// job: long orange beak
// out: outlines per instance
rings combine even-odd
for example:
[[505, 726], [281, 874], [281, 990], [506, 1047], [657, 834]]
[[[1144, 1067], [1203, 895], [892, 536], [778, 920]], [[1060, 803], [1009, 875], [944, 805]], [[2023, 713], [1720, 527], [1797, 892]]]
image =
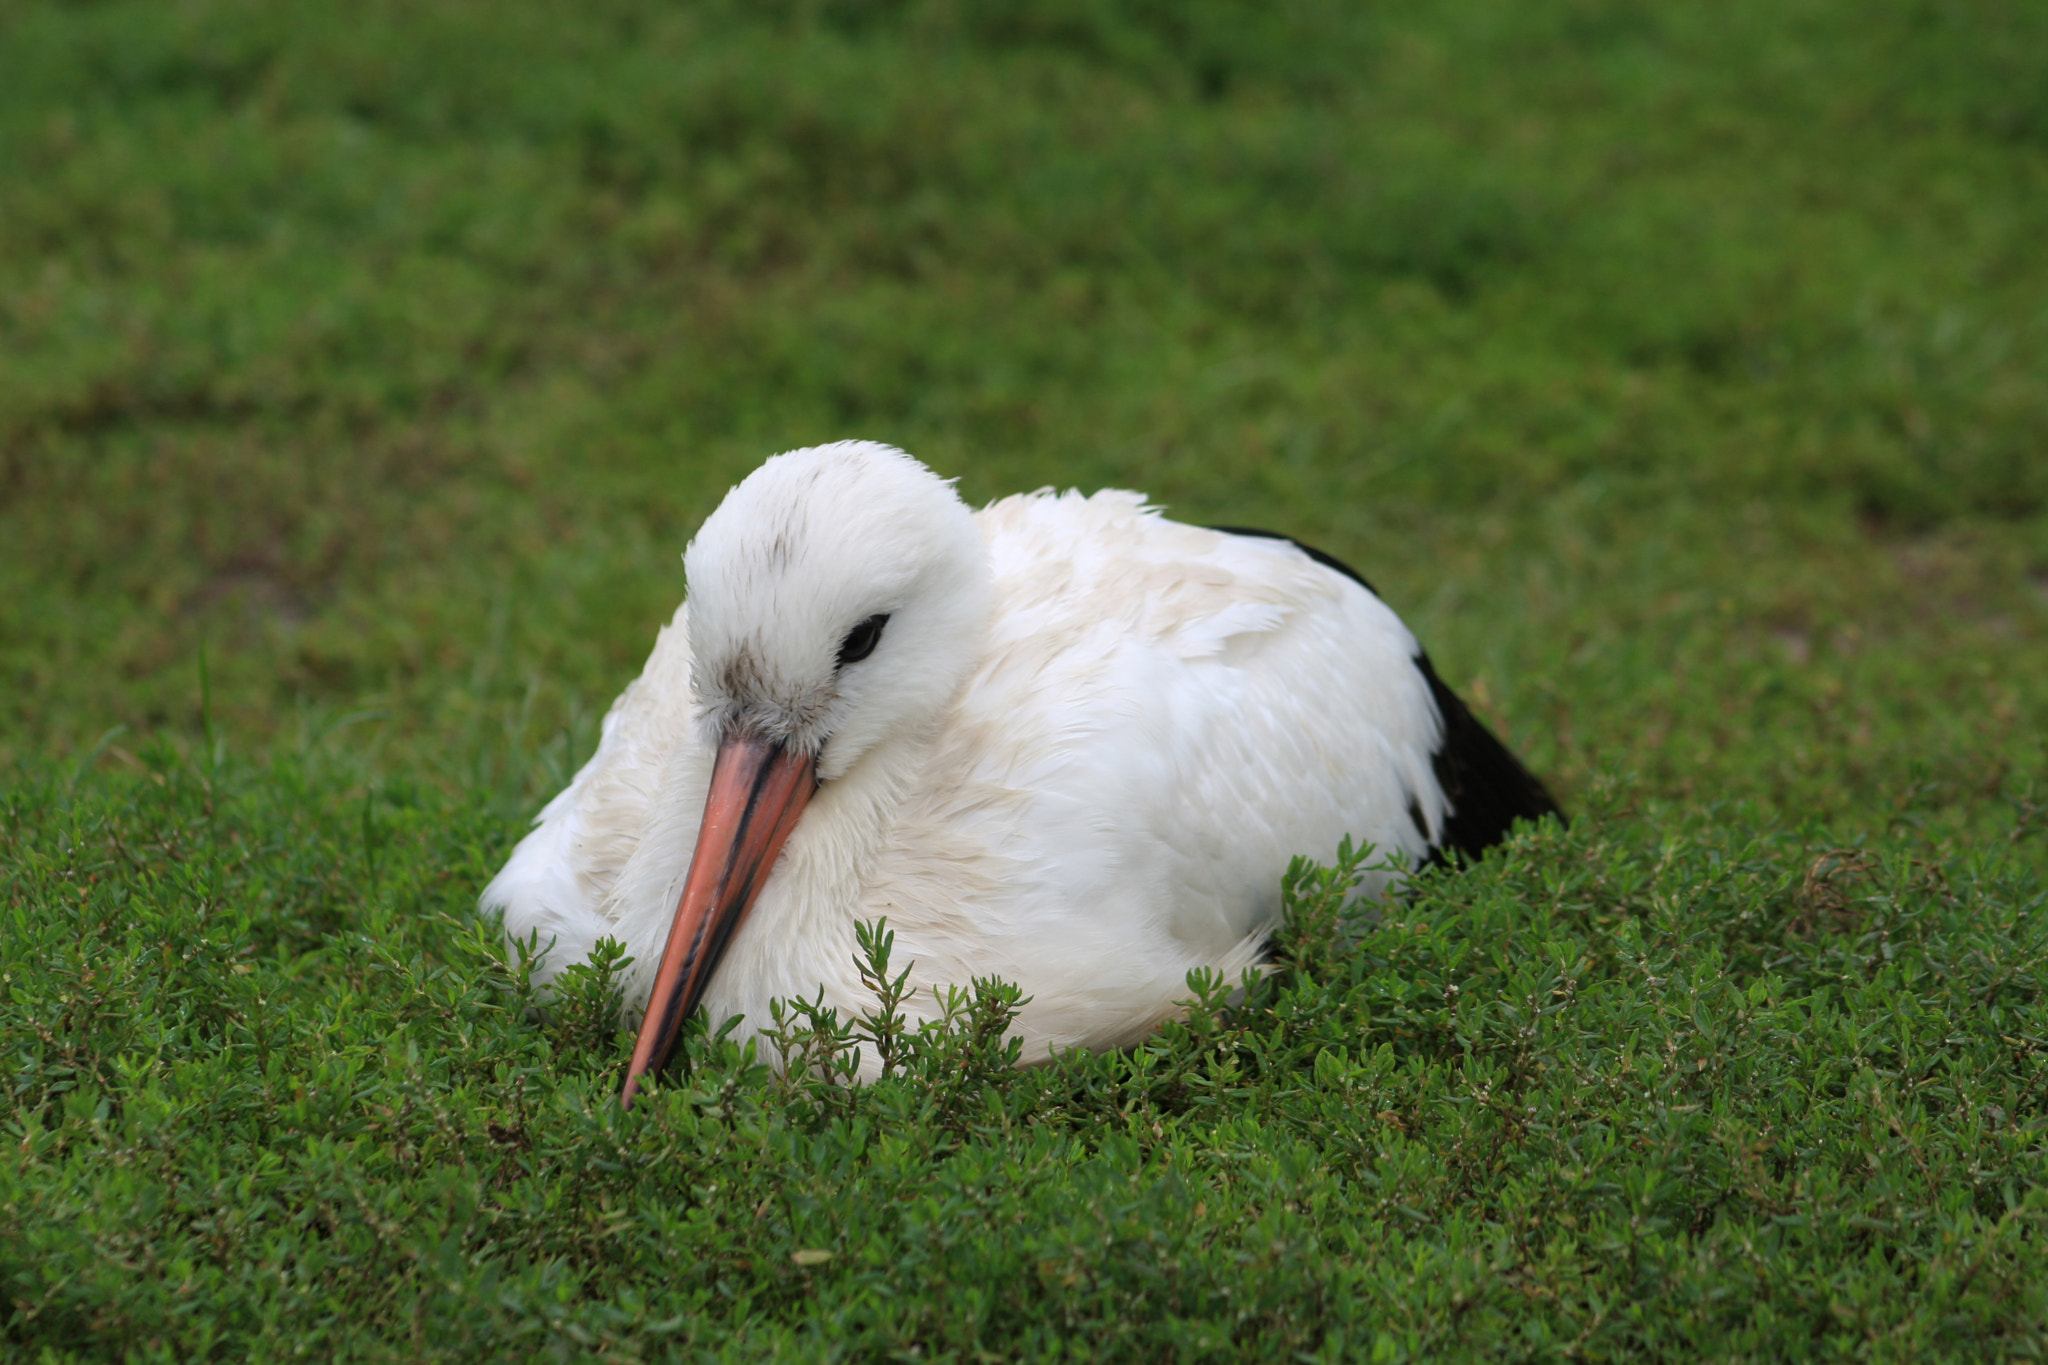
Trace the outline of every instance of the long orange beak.
[[683, 1022], [698, 1003], [733, 936], [756, 899], [780, 851], [816, 787], [814, 759], [758, 738], [731, 736], [722, 741], [716, 757], [698, 840], [620, 1098], [622, 1107], [630, 1107], [643, 1075], [664, 1068]]

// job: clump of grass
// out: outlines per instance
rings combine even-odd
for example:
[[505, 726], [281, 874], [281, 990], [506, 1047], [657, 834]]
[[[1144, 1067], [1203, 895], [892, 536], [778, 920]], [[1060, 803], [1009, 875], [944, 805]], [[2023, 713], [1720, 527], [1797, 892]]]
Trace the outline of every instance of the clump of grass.
[[[935, 1002], [907, 999], [886, 924], [860, 937], [875, 1003], [856, 1020], [798, 1001], [778, 1013], [782, 1069], [696, 1021], [666, 1082], [621, 1113], [615, 953], [569, 978], [543, 1011], [497, 931], [473, 918], [474, 891], [511, 836], [483, 798], [381, 787], [366, 838], [362, 785], [346, 765], [194, 768], [159, 747], [136, 778], [24, 772], [0, 796], [0, 1036], [8, 1040], [8, 1114], [0, 1150], [0, 1328], [17, 1354], [190, 1360], [304, 1353], [374, 1359], [556, 1354], [627, 1359], [702, 1351], [1046, 1355], [1073, 1341], [1108, 1359], [1565, 1354], [1673, 1357], [1862, 1352], [1969, 1360], [2041, 1349], [2048, 1174], [2048, 919], [2024, 792], [1999, 838], [1979, 841], [1937, 822], [1847, 842], [1826, 827], [1788, 828], [1749, 809], [1632, 808], [1615, 793], [1457, 873], [1429, 872], [1392, 901], [1350, 902], [1361, 853], [1289, 876], [1289, 922], [1272, 971], [1236, 982], [1193, 976], [1185, 1015], [1130, 1051], [1015, 1065], [1014, 988], [984, 981]], [[887, 1074], [855, 1086], [856, 1047], [888, 1058]]]
[[[565, 1057], [584, 1057], [594, 1065], [609, 1065], [627, 1036], [622, 1029], [622, 984], [624, 969], [633, 961], [620, 942], [603, 937], [594, 944], [587, 959], [564, 966], [550, 984], [545, 1005], [537, 1012], [557, 1053]], [[515, 997], [529, 994], [535, 941], [512, 945], [514, 962], [506, 986]]]
[[917, 992], [907, 986], [909, 966], [891, 976], [894, 936], [884, 919], [855, 925], [859, 951], [854, 961], [864, 984], [874, 993], [874, 1004], [849, 1021], [818, 999], [771, 1002], [773, 1026], [764, 1032], [776, 1053], [777, 1071], [786, 1099], [801, 1110], [807, 1106], [815, 1122], [848, 1114], [857, 1106], [852, 1089], [864, 1072], [863, 1052], [871, 1049], [875, 1062], [872, 1078], [882, 1083], [900, 1077], [921, 1093], [915, 1122], [933, 1130], [961, 1135], [983, 1091], [1006, 1082], [1021, 1060], [1023, 1041], [1009, 1035], [1009, 1026], [1027, 999], [1015, 985], [993, 979], [976, 979], [967, 987], [937, 987], [930, 1011], [913, 1023], [903, 1008]]

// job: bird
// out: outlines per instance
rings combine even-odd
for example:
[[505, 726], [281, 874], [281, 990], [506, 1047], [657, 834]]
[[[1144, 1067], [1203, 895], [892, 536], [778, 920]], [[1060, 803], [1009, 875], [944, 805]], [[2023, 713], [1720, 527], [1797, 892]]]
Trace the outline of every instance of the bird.
[[1198, 967], [1234, 976], [1259, 963], [1282, 914], [1281, 880], [1295, 855], [1329, 857], [1348, 836], [1398, 860], [1368, 871], [1356, 894], [1382, 895], [1410, 869], [1479, 856], [1521, 820], [1561, 814], [1548, 790], [1440, 679], [1414, 635], [1362, 577], [1332, 557], [1273, 532], [1176, 523], [1134, 491], [1037, 491], [970, 510], [950, 481], [888, 444], [844, 441], [775, 454], [730, 490], [684, 549], [685, 598], [604, 720], [594, 755], [544, 808], [479, 899], [509, 937], [539, 952], [533, 979], [542, 988], [606, 938], [625, 946], [624, 1008], [643, 1012], [620, 1101], [666, 1065], [684, 1020], [699, 1006], [747, 1040], [772, 1026], [771, 1001], [818, 998], [852, 1018], [873, 1000], [856, 967], [857, 925], [885, 920], [909, 969], [911, 1022], [949, 986], [998, 977], [1027, 997], [1011, 1024], [1026, 1060], [1134, 1045], [1180, 1009]]

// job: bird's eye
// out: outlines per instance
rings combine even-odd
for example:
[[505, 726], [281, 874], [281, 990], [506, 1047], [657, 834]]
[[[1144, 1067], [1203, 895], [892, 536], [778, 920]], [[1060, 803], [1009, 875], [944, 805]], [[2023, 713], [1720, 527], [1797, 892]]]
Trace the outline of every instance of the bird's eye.
[[889, 619], [889, 614], [878, 614], [869, 617], [857, 624], [846, 636], [839, 649], [837, 662], [840, 667], [866, 659], [876, 648], [884, 627]]

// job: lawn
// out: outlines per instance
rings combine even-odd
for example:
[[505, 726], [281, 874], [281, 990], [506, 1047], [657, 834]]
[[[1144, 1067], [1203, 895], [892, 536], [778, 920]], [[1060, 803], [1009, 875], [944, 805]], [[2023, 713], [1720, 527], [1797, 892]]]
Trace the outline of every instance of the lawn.
[[[2032, 1358], [2048, 1352], [2048, 71], [2048, 9], [2014, 2], [1264, 4], [1199, 0], [335, 5], [18, 3], [0, 31], [0, 627], [0, 1341], [20, 1359], [1539, 1359]], [[1190, 982], [1191, 1015], [1132, 1053], [1005, 1066], [997, 996], [873, 1088], [790, 1082], [700, 1030], [687, 1074], [626, 1116], [610, 1102], [626, 1054], [600, 970], [542, 1008], [473, 903], [529, 817], [591, 751], [597, 721], [683, 593], [679, 551], [728, 486], [772, 451], [846, 435], [902, 444], [981, 500], [1037, 485], [1140, 487], [1181, 518], [1283, 529], [1360, 567], [1574, 815], [1385, 905], [1339, 914], [1336, 881], [1304, 872], [1273, 973], [1232, 1006], [1227, 982]], [[790, 1046], [831, 1053], [833, 1021], [791, 1019]]]

